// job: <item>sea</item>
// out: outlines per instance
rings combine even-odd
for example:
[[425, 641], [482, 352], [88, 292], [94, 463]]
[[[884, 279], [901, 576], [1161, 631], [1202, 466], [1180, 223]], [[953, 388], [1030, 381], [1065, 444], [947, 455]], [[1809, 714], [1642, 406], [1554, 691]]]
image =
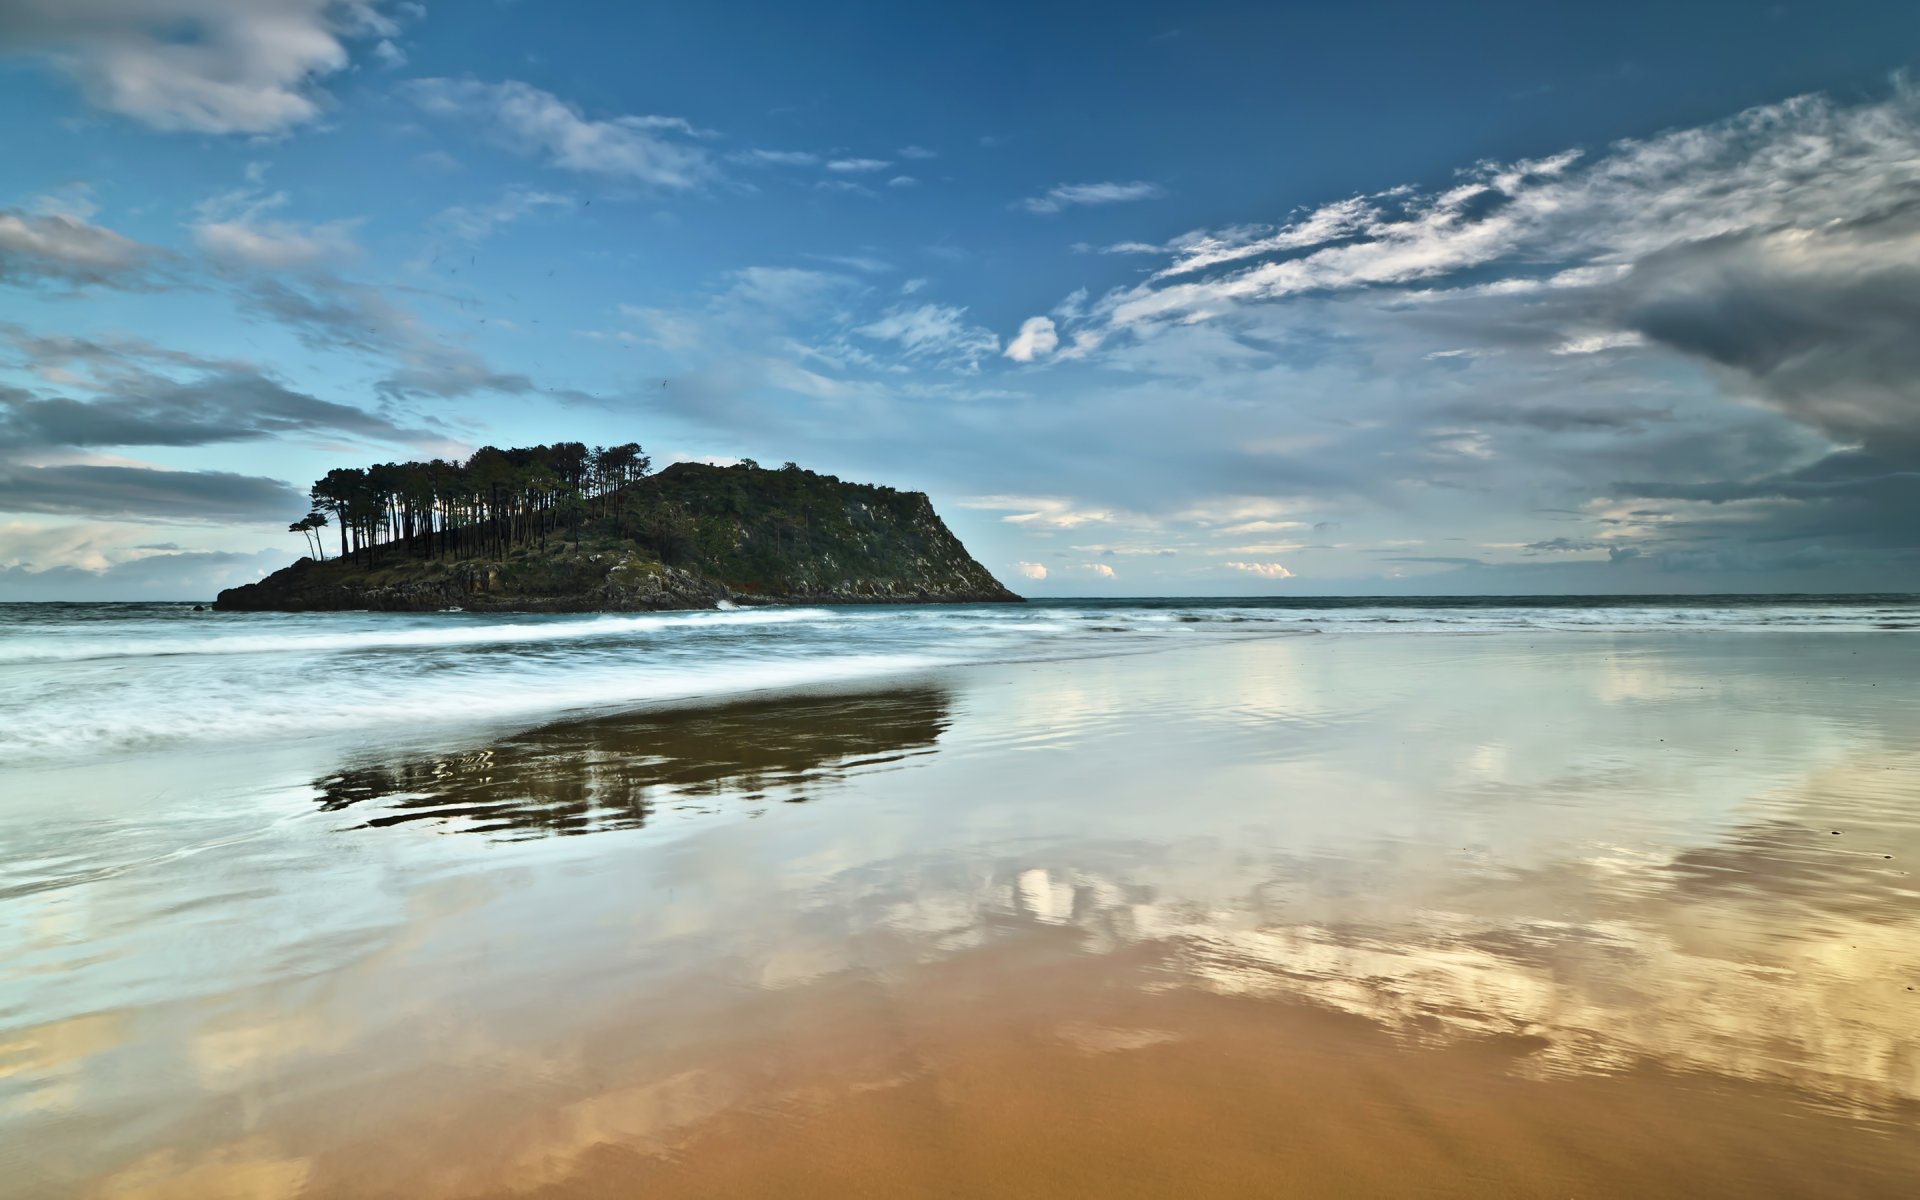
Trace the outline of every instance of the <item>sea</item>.
[[647, 614], [568, 615], [350, 612], [299, 614], [221, 613], [187, 603], [33, 603], [0, 605], [0, 767], [89, 761], [144, 751], [296, 743], [381, 744], [660, 705], [720, 701], [763, 692], [873, 682], [956, 666], [1143, 653], [1228, 639], [1307, 636], [1478, 635], [1532, 631], [1585, 633], [1726, 632], [1755, 636], [1814, 631], [1874, 633], [1920, 629], [1920, 595], [1856, 595], [1204, 598], [1038, 600], [1016, 605], [767, 607]]
[[646, 614], [231, 614], [180, 604], [0, 604], [0, 1197], [270, 1198], [705, 1195], [1355, 1195], [1912, 1196], [1920, 1162], [1920, 596], [1058, 599], [980, 606], [761, 607]]

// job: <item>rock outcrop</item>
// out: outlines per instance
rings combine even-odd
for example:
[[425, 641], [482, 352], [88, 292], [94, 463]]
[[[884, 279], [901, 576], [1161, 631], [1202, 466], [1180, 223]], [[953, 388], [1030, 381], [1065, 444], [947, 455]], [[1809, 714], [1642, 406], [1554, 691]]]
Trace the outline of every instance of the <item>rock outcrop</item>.
[[597, 515], [539, 545], [492, 556], [446, 558], [392, 543], [353, 557], [319, 562], [306, 558], [257, 582], [220, 592], [214, 607], [230, 611], [322, 611], [326, 610], [629, 611], [712, 608], [722, 604], [968, 603], [1020, 601], [967, 553], [921, 493], [851, 483], [795, 468], [720, 467], [682, 463], [626, 487]]

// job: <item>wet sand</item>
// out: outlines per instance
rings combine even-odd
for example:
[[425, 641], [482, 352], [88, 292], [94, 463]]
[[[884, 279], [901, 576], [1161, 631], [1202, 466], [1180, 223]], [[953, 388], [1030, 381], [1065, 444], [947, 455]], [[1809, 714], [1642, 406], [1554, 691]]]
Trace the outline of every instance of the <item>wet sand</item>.
[[0, 913], [0, 1194], [11, 1196], [1220, 1195], [1910, 1195], [1920, 1172], [1920, 991], [1920, 644], [1894, 633], [1284, 637], [1148, 655], [958, 670], [886, 687], [597, 719], [468, 743], [148, 760], [9, 776]]

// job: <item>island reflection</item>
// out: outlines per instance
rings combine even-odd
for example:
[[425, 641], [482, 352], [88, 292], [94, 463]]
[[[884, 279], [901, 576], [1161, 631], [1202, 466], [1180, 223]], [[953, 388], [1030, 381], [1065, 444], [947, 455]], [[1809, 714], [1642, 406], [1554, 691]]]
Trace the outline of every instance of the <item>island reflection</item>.
[[480, 748], [349, 767], [313, 781], [317, 804], [325, 813], [351, 809], [368, 815], [355, 828], [378, 828], [425, 820], [443, 823], [446, 829], [512, 840], [643, 827], [661, 809], [728, 795], [754, 801], [801, 802], [852, 774], [930, 753], [950, 722], [949, 697], [939, 688], [925, 686], [854, 695], [782, 697], [708, 708], [633, 713], [548, 725], [502, 738]]

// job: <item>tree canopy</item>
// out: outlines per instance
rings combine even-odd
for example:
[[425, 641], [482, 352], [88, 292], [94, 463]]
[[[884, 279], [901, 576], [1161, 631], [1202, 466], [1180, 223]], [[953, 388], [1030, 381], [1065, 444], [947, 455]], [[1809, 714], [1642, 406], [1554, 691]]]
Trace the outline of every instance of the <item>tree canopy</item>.
[[319, 529], [331, 523], [339, 530], [339, 554], [371, 561], [379, 547], [393, 546], [416, 558], [504, 551], [514, 545], [544, 544], [549, 534], [577, 527], [583, 518], [608, 514], [614, 493], [648, 474], [652, 462], [637, 442], [593, 449], [577, 441], [521, 448], [482, 447], [463, 462], [440, 459], [333, 469], [311, 486], [312, 513], [288, 529], [310, 537], [318, 555]]

